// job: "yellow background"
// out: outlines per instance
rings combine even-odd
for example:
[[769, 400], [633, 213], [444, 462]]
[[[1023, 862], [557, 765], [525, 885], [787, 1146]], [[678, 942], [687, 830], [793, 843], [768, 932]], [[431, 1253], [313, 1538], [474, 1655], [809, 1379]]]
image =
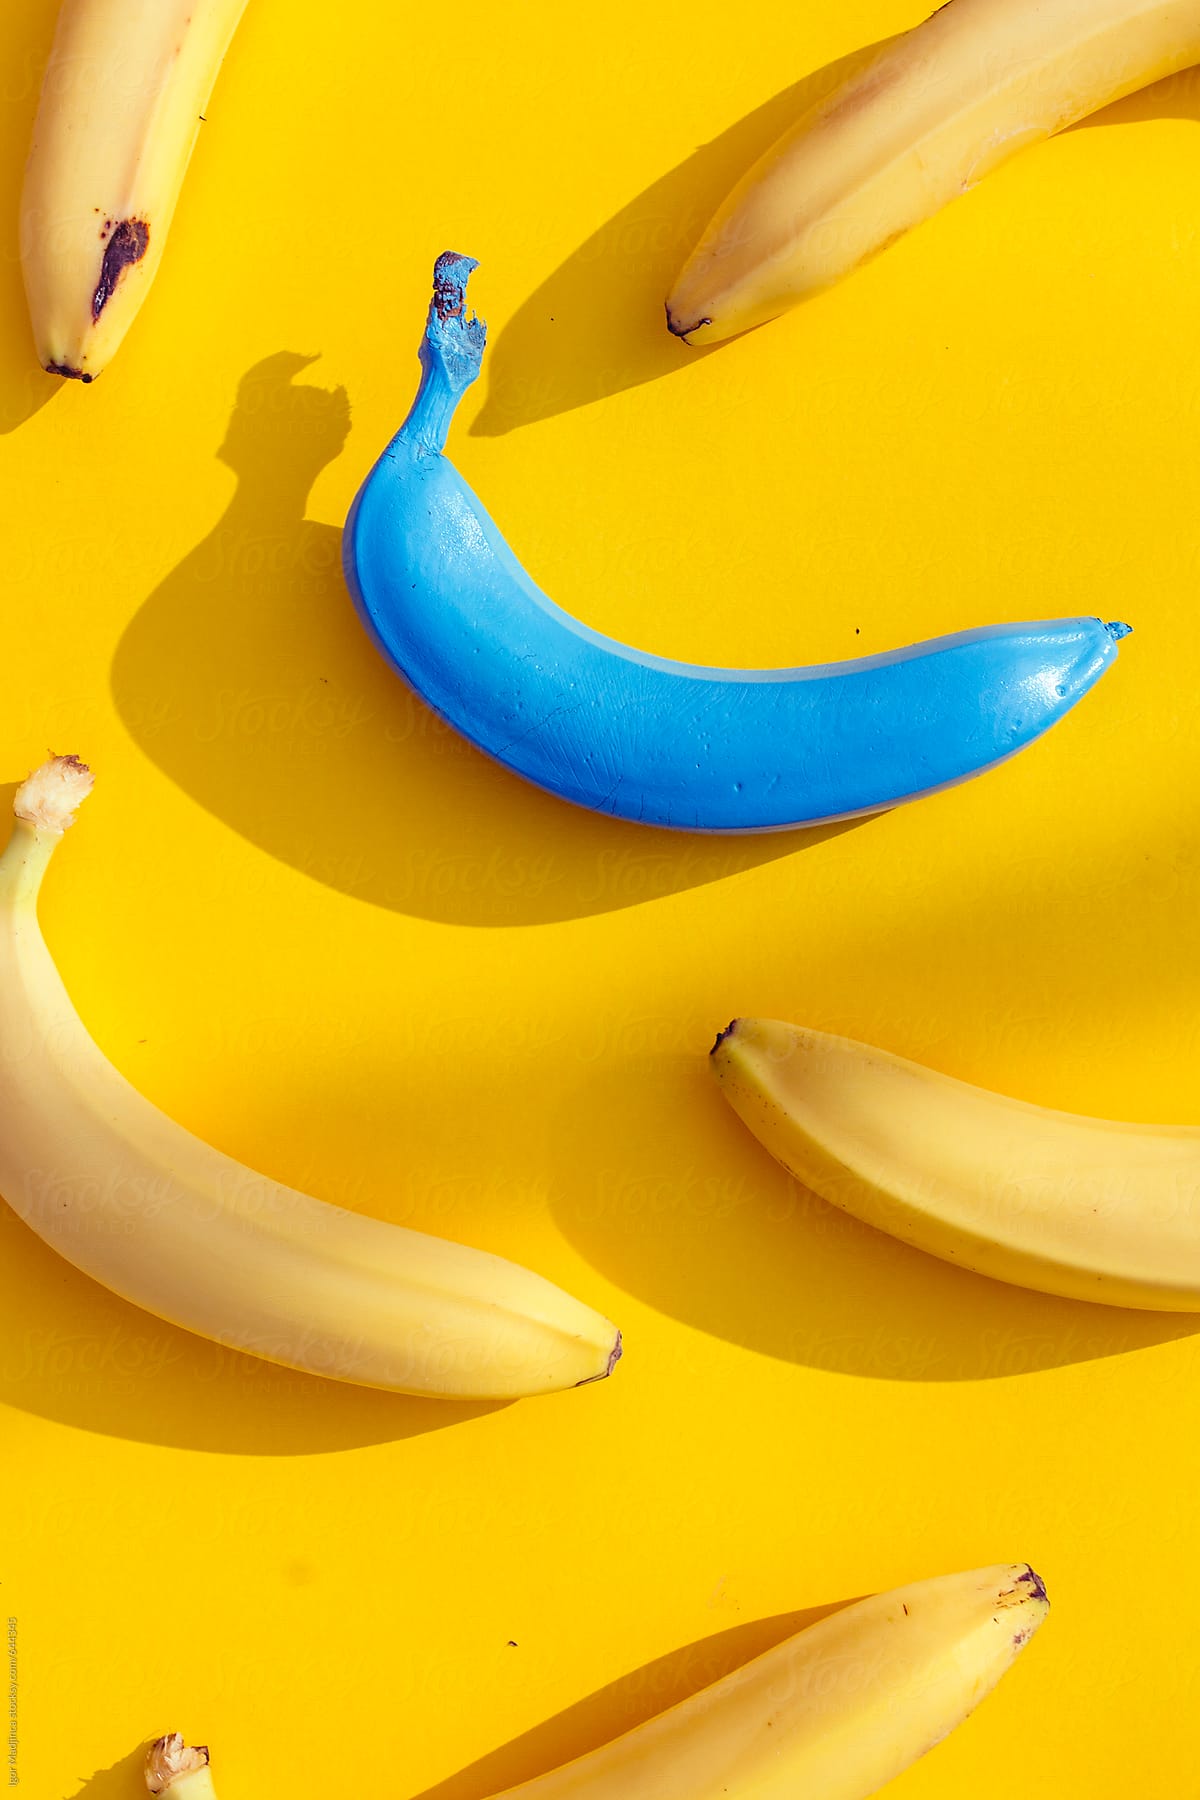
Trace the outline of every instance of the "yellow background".
[[[703, 1063], [714, 1028], [750, 1010], [850, 1032], [1026, 1098], [1120, 1117], [1200, 1119], [1200, 639], [1196, 605], [1200, 471], [1200, 83], [1181, 77], [1016, 162], [838, 289], [770, 327], [703, 357], [667, 337], [659, 307], [682, 250], [731, 179], [796, 111], [787, 84], [920, 17], [910, 0], [833, 0], [736, 19], [716, 5], [436, 9], [253, 0], [214, 97], [158, 284], [116, 363], [94, 388], [54, 384], [34, 367], [13, 245], [21, 167], [55, 6], [27, 0], [5, 24], [0, 335], [6, 633], [0, 776], [18, 777], [51, 746], [91, 760], [98, 790], [48, 878], [43, 923], [82, 1014], [118, 1066], [172, 1115], [252, 1165], [332, 1199], [511, 1254], [618, 1318], [629, 1352], [612, 1382], [543, 1401], [487, 1410], [340, 1389], [224, 1354], [110, 1299], [0, 1212], [0, 1371], [4, 1487], [0, 1614], [19, 1617], [22, 1790], [39, 1800], [133, 1800], [138, 1743], [173, 1727], [212, 1744], [222, 1800], [475, 1800], [604, 1739], [785, 1633], [788, 1615], [942, 1570], [1028, 1558], [1049, 1583], [1052, 1620], [977, 1718], [893, 1788], [896, 1800], [1180, 1796], [1195, 1788], [1199, 1356], [1192, 1322], [1061, 1303], [977, 1280], [864, 1231], [794, 1188], [723, 1106]], [[356, 486], [410, 402], [432, 259], [449, 246], [480, 258], [472, 296], [492, 327], [485, 377], [464, 405], [450, 451], [540, 581], [589, 622], [660, 653], [750, 665], [836, 658], [992, 621], [1094, 612], [1136, 625], [1113, 672], [1048, 739], [977, 783], [850, 829], [736, 842], [663, 836], [594, 819], [523, 787], [431, 722], [366, 644], [339, 582], [336, 533]]]

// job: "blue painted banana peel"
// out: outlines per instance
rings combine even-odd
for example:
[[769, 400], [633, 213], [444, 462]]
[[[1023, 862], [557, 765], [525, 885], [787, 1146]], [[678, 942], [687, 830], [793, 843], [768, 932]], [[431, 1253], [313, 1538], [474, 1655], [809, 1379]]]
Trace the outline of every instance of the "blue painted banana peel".
[[380, 650], [416, 693], [457, 731], [517, 774], [566, 800], [626, 820], [696, 832], [763, 832], [863, 816], [953, 786], [1006, 760], [1059, 722], [1109, 667], [1129, 626], [1088, 617], [989, 626], [850, 661], [787, 669], [722, 669], [676, 662], [636, 650], [590, 629], [546, 597], [528, 576], [484, 507], [442, 452], [455, 409], [482, 366], [486, 327], [466, 310], [465, 293], [474, 260], [448, 252], [438, 259], [421, 355], [421, 383], [408, 417], [369, 474], [350, 510], [344, 538], [345, 574], [359, 613]]

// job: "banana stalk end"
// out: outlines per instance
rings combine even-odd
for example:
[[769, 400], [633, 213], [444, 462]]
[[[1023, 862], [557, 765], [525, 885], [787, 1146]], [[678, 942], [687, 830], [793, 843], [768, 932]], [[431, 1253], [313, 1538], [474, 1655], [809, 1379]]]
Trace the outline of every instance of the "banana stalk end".
[[145, 1766], [145, 1778], [148, 1791], [154, 1795], [166, 1794], [186, 1777], [200, 1772], [208, 1767], [210, 1758], [207, 1746], [187, 1746], [181, 1734], [173, 1733], [156, 1741], [149, 1746]]
[[469, 277], [478, 265], [475, 259], [449, 250], [438, 257], [434, 270], [433, 291], [419, 353], [422, 375], [418, 393], [399, 436], [416, 440], [427, 453], [440, 454], [445, 446], [448, 429], [460, 399], [480, 373], [486, 340], [486, 323], [467, 311], [466, 292]]
[[53, 755], [50, 760], [33, 771], [18, 788], [14, 796], [13, 807], [16, 818], [30, 825], [40, 833], [59, 836], [74, 823], [76, 810], [92, 789], [94, 778], [89, 768], [76, 755]]

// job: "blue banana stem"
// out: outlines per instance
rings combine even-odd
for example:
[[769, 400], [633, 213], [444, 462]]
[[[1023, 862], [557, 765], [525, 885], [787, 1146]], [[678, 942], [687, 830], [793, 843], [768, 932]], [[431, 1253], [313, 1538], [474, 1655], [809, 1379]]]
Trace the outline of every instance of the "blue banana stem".
[[435, 266], [433, 291], [425, 331], [419, 351], [422, 376], [416, 397], [398, 435], [411, 441], [430, 454], [440, 454], [444, 449], [451, 421], [463, 394], [479, 375], [486, 339], [486, 323], [465, 311], [465, 292], [468, 279], [478, 265], [475, 259], [452, 252], [443, 252]]

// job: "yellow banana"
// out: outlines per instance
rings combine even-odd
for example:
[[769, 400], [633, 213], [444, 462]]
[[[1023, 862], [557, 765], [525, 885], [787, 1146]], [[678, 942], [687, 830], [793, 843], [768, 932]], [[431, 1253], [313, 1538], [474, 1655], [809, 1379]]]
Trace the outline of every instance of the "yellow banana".
[[1053, 1111], [991, 1092], [855, 1041], [770, 1020], [738, 1019], [718, 1037], [711, 1064], [729, 1103], [770, 1152], [816, 1194], [902, 1240], [981, 1274], [1057, 1295], [1154, 1310], [1200, 1310], [1200, 1129], [1115, 1122]]
[[146, 1787], [152, 1795], [170, 1794], [173, 1800], [217, 1800], [211, 1776], [208, 1750], [205, 1746], [188, 1747], [180, 1734], [176, 1733], [156, 1740], [149, 1748], [144, 1767]]
[[329, 1205], [254, 1174], [166, 1118], [116, 1071], [87, 1035], [45, 946], [35, 914], [38, 890], [51, 855], [93, 780], [76, 758], [57, 757], [29, 777], [15, 795], [16, 826], [0, 863], [0, 1191], [33, 1230], [71, 1262], [118, 1294], [155, 1314], [229, 1346], [299, 1369], [361, 1384], [432, 1396], [512, 1398], [576, 1386], [609, 1374], [620, 1353], [620, 1336], [609, 1322], [544, 1279], [501, 1258]]
[[832, 283], [973, 185], [1012, 154], [1075, 123], [1124, 95], [1200, 61], [1200, 0], [950, 0], [933, 17], [895, 41], [819, 103], [751, 169], [716, 212], [666, 302], [669, 329], [694, 345], [716, 342], [777, 316], [806, 295]]
[[818, 1622], [661, 1715], [567, 1766], [508, 1791], [500, 1800], [866, 1800], [954, 1729], [1001, 1678], [1049, 1610], [1044, 1587], [1027, 1564], [933, 1578], [855, 1603]]
[[[563, 1767], [510, 1789], [495, 1800], [867, 1800], [959, 1725], [997, 1683], [1049, 1612], [1045, 1588], [1027, 1564], [1003, 1565], [926, 1580], [852, 1604], [821, 1620], [676, 1706]], [[190, 1787], [187, 1780], [167, 1789], [177, 1800], [211, 1800], [211, 1788]]]
[[21, 206], [21, 256], [37, 352], [47, 371], [89, 382], [105, 368], [123, 339], [153, 281], [210, 93], [247, 0], [64, 0], [34, 129]]

